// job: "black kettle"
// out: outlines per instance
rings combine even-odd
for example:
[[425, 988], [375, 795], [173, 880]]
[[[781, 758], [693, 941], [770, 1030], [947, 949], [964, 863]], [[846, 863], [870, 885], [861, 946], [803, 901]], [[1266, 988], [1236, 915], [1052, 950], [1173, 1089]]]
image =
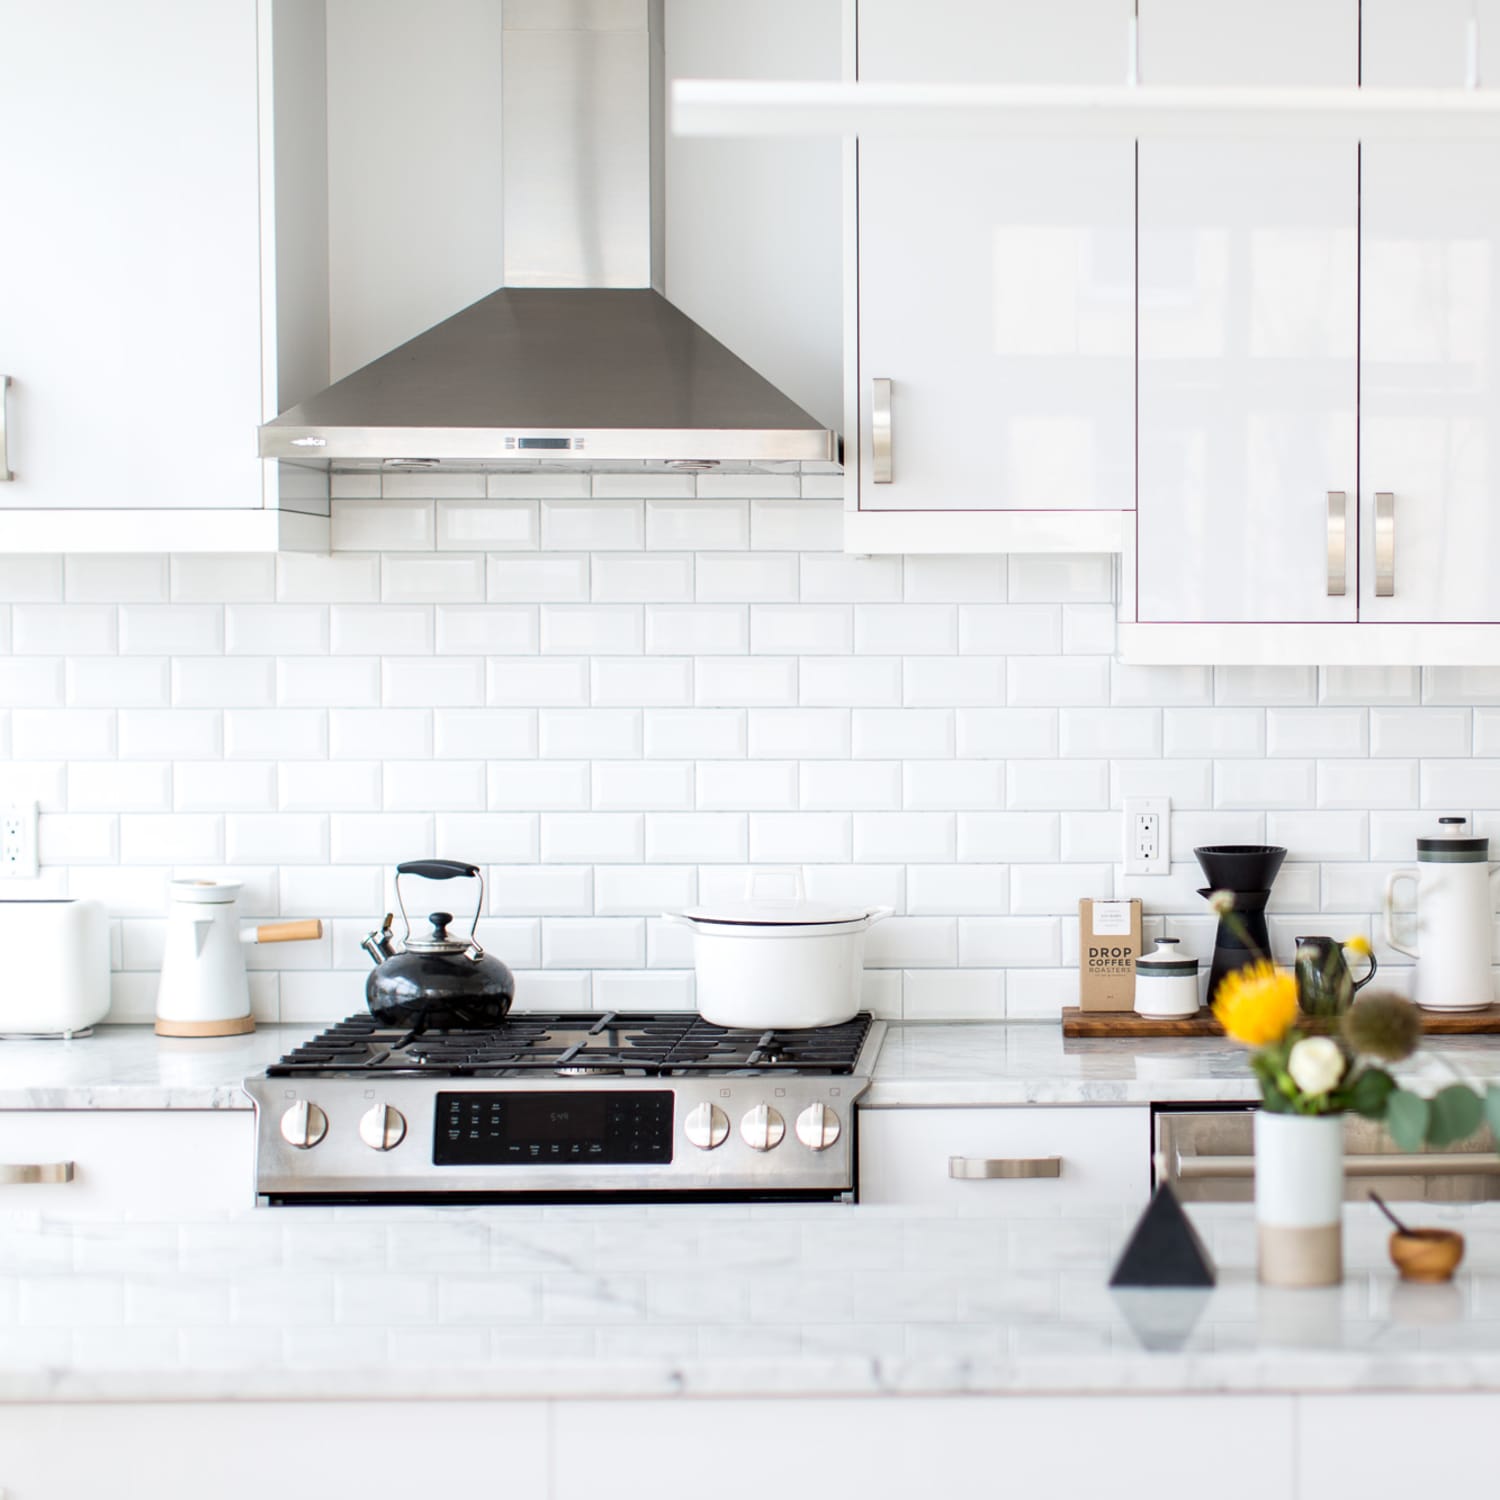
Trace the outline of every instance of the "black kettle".
[[[392, 944], [392, 918], [388, 913], [382, 928], [365, 939], [362, 945], [377, 965], [366, 982], [367, 1006], [374, 1017], [383, 1025], [422, 1030], [477, 1029], [498, 1025], [510, 1010], [515, 990], [514, 976], [506, 964], [485, 952], [475, 935], [484, 899], [484, 882], [478, 866], [462, 862], [436, 859], [405, 862], [396, 867], [395, 892], [406, 932], [399, 953]], [[439, 880], [463, 877], [479, 879], [479, 896], [468, 937], [449, 937], [447, 929], [453, 918], [449, 912], [430, 913], [431, 933], [414, 939], [401, 895], [400, 880], [403, 875]]]

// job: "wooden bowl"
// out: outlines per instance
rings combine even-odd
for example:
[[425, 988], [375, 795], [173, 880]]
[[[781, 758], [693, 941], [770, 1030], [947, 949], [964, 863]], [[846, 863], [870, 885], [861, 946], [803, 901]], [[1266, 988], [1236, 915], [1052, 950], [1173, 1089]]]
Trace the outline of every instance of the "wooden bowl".
[[1439, 1229], [1418, 1229], [1406, 1234], [1394, 1231], [1389, 1237], [1389, 1254], [1401, 1277], [1409, 1281], [1434, 1283], [1449, 1281], [1463, 1259], [1465, 1247], [1464, 1236], [1454, 1231]]

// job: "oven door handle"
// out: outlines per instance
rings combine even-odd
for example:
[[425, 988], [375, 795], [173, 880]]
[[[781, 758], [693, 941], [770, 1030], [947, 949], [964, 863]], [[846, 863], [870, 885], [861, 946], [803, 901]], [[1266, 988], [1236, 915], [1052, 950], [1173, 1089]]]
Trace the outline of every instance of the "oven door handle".
[[75, 1163], [70, 1161], [47, 1163], [0, 1164], [0, 1186], [35, 1184], [55, 1184], [73, 1182], [75, 1175]]
[[[1478, 1175], [1500, 1175], [1500, 1154], [1461, 1153], [1411, 1154], [1403, 1153], [1372, 1153], [1346, 1156], [1344, 1165], [1345, 1175], [1357, 1177], [1392, 1176], [1412, 1177]], [[1157, 1153], [1156, 1163], [1158, 1179], [1189, 1181], [1208, 1178], [1252, 1179], [1254, 1175], [1254, 1158], [1250, 1155], [1178, 1155], [1174, 1169], [1166, 1153]]]
[[1061, 1175], [1061, 1158], [1057, 1156], [1030, 1158], [974, 1158], [951, 1156], [948, 1163], [948, 1176], [957, 1180], [1017, 1180], [1057, 1178]]

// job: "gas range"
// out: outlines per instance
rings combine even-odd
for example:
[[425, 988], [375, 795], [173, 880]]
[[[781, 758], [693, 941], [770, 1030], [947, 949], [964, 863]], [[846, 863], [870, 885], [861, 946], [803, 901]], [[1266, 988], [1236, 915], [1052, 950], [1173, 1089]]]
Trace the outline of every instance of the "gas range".
[[614, 1197], [634, 1199], [834, 1200], [852, 1198], [856, 1185], [855, 1100], [865, 1091], [886, 1027], [865, 1012], [842, 1025], [799, 1031], [733, 1031], [710, 1025], [693, 1012], [513, 1014], [494, 1029], [402, 1032], [362, 1015], [337, 1024], [245, 1082], [257, 1116], [257, 1195], [264, 1204], [427, 1201], [566, 1202]]

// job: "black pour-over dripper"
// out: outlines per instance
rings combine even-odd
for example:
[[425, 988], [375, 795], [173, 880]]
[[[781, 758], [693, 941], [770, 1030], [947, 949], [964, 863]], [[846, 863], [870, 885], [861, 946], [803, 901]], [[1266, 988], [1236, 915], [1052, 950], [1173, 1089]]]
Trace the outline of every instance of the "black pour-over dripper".
[[1199, 847], [1193, 851], [1209, 884], [1198, 892], [1206, 899], [1221, 891], [1229, 893], [1238, 931], [1222, 915], [1219, 922], [1209, 980], [1208, 995], [1211, 1004], [1223, 977], [1271, 953], [1265, 913], [1273, 883], [1288, 850], [1278, 846], [1226, 845]]

